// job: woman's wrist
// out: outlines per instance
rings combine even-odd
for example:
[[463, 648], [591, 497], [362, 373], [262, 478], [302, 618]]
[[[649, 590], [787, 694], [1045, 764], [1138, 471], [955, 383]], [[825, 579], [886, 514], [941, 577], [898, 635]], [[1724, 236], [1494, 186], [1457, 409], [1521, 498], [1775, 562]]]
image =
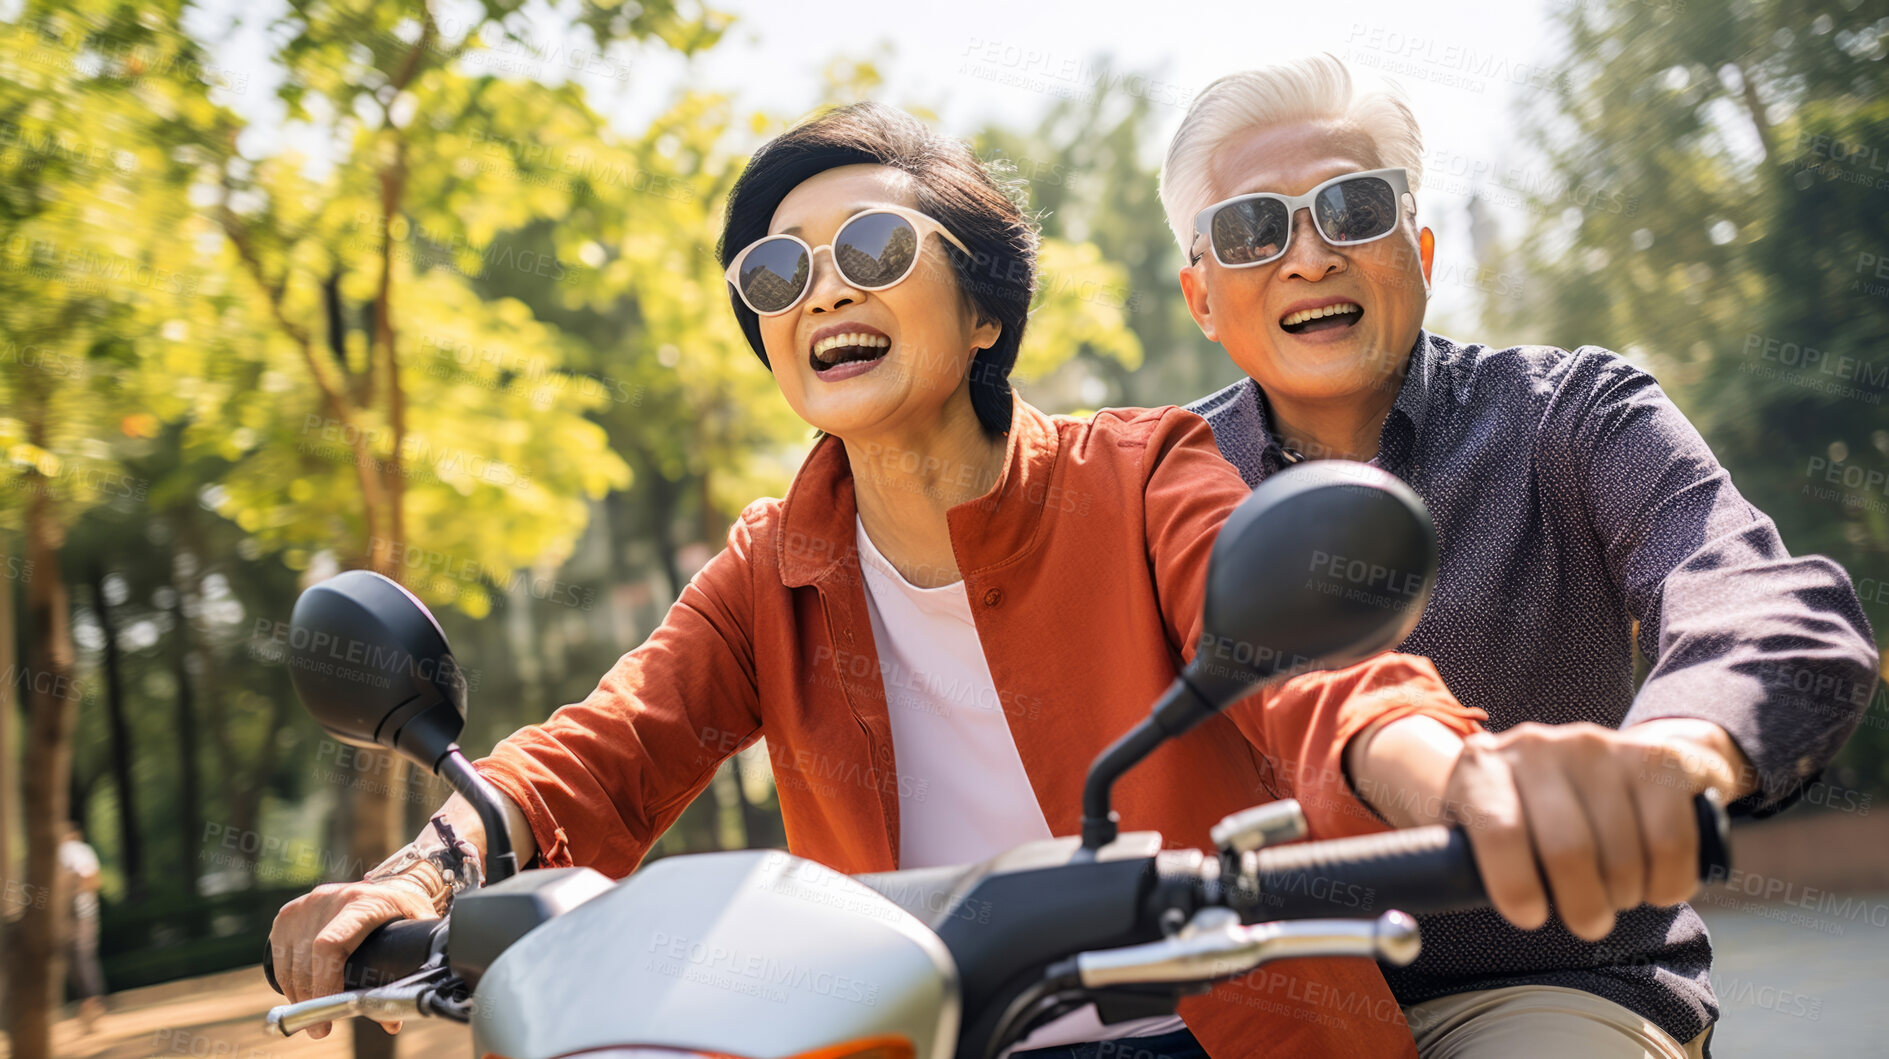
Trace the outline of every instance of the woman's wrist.
[[1345, 764], [1356, 796], [1395, 828], [1446, 822], [1451, 818], [1446, 796], [1451, 776], [1464, 747], [1464, 739], [1443, 723], [1425, 715], [1409, 715], [1373, 725], [1353, 738], [1346, 750]]
[[[483, 819], [468, 801], [455, 792], [441, 808], [440, 813], [461, 839], [471, 844], [479, 853], [483, 863], [490, 863], [493, 853], [493, 841], [486, 833]], [[508, 796], [501, 792], [499, 798], [510, 832], [511, 850], [516, 856], [516, 865], [521, 869], [538, 853], [535, 838], [522, 809]], [[418, 841], [439, 844], [429, 824]]]

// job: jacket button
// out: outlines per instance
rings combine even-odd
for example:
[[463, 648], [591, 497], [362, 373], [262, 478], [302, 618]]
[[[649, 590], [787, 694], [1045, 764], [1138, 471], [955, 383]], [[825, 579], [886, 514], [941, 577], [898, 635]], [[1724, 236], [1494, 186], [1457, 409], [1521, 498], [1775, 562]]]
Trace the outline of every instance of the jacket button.
[[1003, 591], [999, 588], [991, 588], [986, 591], [983, 596], [983, 602], [986, 607], [995, 607], [1001, 605], [1004, 597]]

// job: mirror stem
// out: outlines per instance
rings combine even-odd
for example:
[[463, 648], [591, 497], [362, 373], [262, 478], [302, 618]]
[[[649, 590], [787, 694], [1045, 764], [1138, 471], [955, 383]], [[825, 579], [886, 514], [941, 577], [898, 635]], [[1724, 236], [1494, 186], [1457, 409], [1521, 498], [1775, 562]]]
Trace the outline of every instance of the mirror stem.
[[1114, 841], [1118, 833], [1118, 818], [1111, 808], [1112, 785], [1120, 776], [1140, 762], [1160, 744], [1189, 730], [1217, 712], [1183, 678], [1177, 676], [1148, 719], [1142, 721], [1109, 746], [1093, 763], [1085, 781], [1083, 797], [1082, 848], [1091, 854]]
[[478, 814], [485, 830], [487, 855], [484, 867], [487, 884], [498, 882], [517, 873], [517, 864], [502, 798], [498, 791], [476, 771], [455, 742], [436, 764], [435, 770], [453, 789], [470, 803]]

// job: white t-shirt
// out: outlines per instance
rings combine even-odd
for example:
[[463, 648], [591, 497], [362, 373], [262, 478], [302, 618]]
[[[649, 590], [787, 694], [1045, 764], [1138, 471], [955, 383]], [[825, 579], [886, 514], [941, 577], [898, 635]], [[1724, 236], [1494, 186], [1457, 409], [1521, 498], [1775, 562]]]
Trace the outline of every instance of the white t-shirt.
[[94, 850], [85, 842], [75, 839], [63, 839], [59, 847], [58, 856], [62, 869], [75, 877], [73, 894], [74, 914], [81, 918], [95, 917], [99, 912], [96, 893], [78, 889], [78, 878], [95, 875], [100, 871], [100, 864]]
[[[1023, 766], [985, 658], [962, 580], [936, 589], [912, 586], [877, 549], [859, 520], [857, 535], [873, 637], [884, 682], [898, 778], [901, 869], [976, 863], [1023, 843], [1053, 837]], [[1171, 1033], [1185, 1026], [1178, 1017], [1158, 1017], [1103, 1026], [1090, 1006], [1036, 1029], [1017, 1049]]]

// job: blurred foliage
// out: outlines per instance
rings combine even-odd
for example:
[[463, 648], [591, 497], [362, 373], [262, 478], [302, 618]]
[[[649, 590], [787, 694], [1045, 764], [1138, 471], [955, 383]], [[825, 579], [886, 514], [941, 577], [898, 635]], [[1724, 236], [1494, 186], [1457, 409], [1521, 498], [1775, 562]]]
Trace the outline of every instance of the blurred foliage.
[[[1077, 402], [1084, 405], [1156, 406], [1187, 401], [1237, 380], [1242, 374], [1219, 347], [1202, 337], [1179, 293], [1177, 274], [1184, 262], [1170, 232], [1158, 196], [1158, 130], [1153, 100], [1121, 89], [1120, 79], [1079, 99], [1058, 100], [1036, 129], [987, 127], [973, 140], [979, 154], [1009, 169], [1041, 223], [1046, 241], [1042, 282], [1047, 291], [1076, 295], [1087, 312], [1118, 316], [1135, 338], [1136, 354], [1079, 339], [1077, 357], [1094, 381]], [[1059, 242], [1089, 246], [1116, 270], [1113, 278], [1080, 274], [1054, 246]], [[1027, 380], [1043, 374], [1039, 366], [1019, 363], [1018, 374]], [[1040, 309], [1026, 345], [1038, 343]], [[1035, 348], [1061, 348], [1045, 342]]]
[[[1880, 638], [1889, 626], [1889, 324], [1889, 270], [1877, 273], [1889, 244], [1889, 9], [1842, 0], [1738, 0], [1728, 5], [1574, 4], [1560, 16], [1569, 56], [1551, 94], [1527, 117], [1530, 135], [1549, 165], [1530, 182], [1532, 223], [1505, 270], [1527, 272], [1526, 297], [1491, 300], [1486, 322], [1502, 341], [1605, 344], [1654, 373], [1701, 430], [1746, 497], [1776, 520], [1792, 552], [1829, 554], [1851, 571]], [[1864, 726], [1840, 758], [1850, 785], [1889, 786], [1889, 692], [1879, 688]]]
[[[716, 45], [728, 19], [684, 2], [535, 9], [490, 2], [436, 20], [418, 6], [292, 2], [266, 32], [290, 135], [252, 128], [233, 98], [249, 89], [185, 31], [191, 7], [29, 4], [0, 30], [0, 349], [0, 535], [21, 529], [29, 474], [57, 499], [81, 674], [71, 793], [105, 866], [108, 902], [145, 891], [138, 907], [196, 911], [143, 917], [168, 954], [128, 953], [141, 980], [201, 969], [253, 947], [199, 937], [226, 892], [360, 875], [335, 811], [357, 796], [358, 760], [294, 708], [278, 634], [300, 585], [339, 568], [378, 564], [435, 605], [469, 670], [476, 706], [465, 742], [475, 750], [585, 694], [617, 655], [643, 637], [749, 500], [783, 491], [812, 440], [739, 334], [714, 252], [724, 201], [751, 148], [799, 116], [738, 111], [720, 94], [682, 90], [642, 129], [614, 128], [572, 69], [628, 72], [618, 45], [636, 39], [690, 54]], [[1030, 387], [1079, 363], [1132, 373], [1148, 347], [1149, 298], [1115, 253], [1053, 218], [1042, 251], [1044, 275], [1017, 377], [1032, 398], [1069, 408], [1075, 397]], [[783, 841], [763, 749], [725, 771], [659, 847], [661, 853]], [[866, 97], [883, 83], [873, 58], [834, 59], [822, 80], [831, 104]], [[430, 812], [441, 792], [397, 771], [382, 776], [409, 819]], [[125, 727], [114, 727], [106, 667], [117, 667]], [[1152, 180], [1126, 151], [1120, 181]], [[144, 847], [136, 878], [128, 874], [127, 840]]]

